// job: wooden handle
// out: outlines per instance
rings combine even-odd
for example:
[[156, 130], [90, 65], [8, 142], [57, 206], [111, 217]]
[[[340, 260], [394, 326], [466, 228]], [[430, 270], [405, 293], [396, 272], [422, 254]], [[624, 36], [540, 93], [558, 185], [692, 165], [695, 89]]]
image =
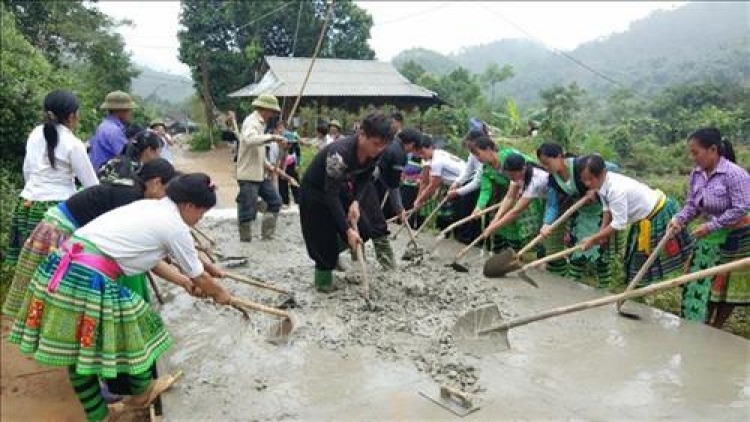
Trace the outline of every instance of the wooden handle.
[[[550, 225], [550, 230], [554, 230], [567, 220], [577, 211], [582, 207], [589, 201], [589, 197], [583, 197], [576, 202], [570, 207], [558, 218]], [[517, 256], [521, 256], [528, 252], [540, 242], [545, 238], [540, 234], [520, 250], [517, 254]]]
[[226, 271], [224, 271], [224, 276], [231, 279], [242, 282], [249, 285], [270, 290], [285, 294], [290, 294], [290, 291], [255, 279], [238, 274]]
[[192, 229], [211, 244], [211, 246], [215, 246], [216, 244], [216, 240], [212, 237], [204, 232], [200, 229], [194, 226], [193, 225]]
[[440, 396], [443, 398], [454, 398], [458, 399], [463, 407], [472, 407], [472, 396], [464, 392], [452, 387], [446, 385], [440, 386]]
[[369, 291], [369, 282], [367, 269], [367, 265], [364, 258], [364, 251], [362, 243], [359, 243], [357, 250], [358, 259], [362, 275], [362, 281], [361, 286], [363, 295], [366, 300], [369, 300], [370, 296]]
[[249, 300], [232, 296], [230, 300], [231, 305], [249, 309], [273, 315], [287, 319], [291, 319], [290, 318], [289, 314], [285, 311], [263, 305], [259, 303], [253, 302]]
[[452, 230], [470, 221], [480, 217], [500, 207], [501, 203], [499, 203], [487, 208], [486, 208], [478, 213], [477, 214], [468, 216], [462, 219], [457, 221], [450, 225], [439, 234], [439, 237], [444, 237]]
[[672, 236], [672, 231], [668, 229], [664, 236], [662, 237], [657, 245], [631, 281], [626, 288], [625, 292], [631, 291], [642, 279], [648, 271], [653, 263], [660, 254], [661, 250], [663, 249], [667, 242]]
[[484, 239], [484, 236], [480, 234], [480, 235], [475, 238], [472, 242], [457, 253], [454, 259], [454, 262], [459, 260], [462, 257], [477, 244]]
[[[392, 223], [396, 221], [397, 221], [400, 216], [398, 215], [392, 217], [385, 222], [390, 223]], [[406, 216], [407, 218], [411, 216], [414, 211], [414, 209], [413, 208], [407, 211], [406, 212]]]
[[438, 212], [447, 201], [448, 200], [448, 196], [446, 195], [438, 204], [435, 208], [425, 219], [422, 224], [414, 233], [415, 239], [420, 233], [427, 225], [431, 220]]
[[743, 268], [750, 267], [750, 257], [739, 260], [707, 269], [688, 274], [642, 288], [635, 290], [579, 303], [556, 308], [538, 313], [534, 315], [515, 319], [491, 328], [479, 332], [479, 334], [487, 333], [493, 331], [505, 330], [549, 318], [605, 305], [649, 295], [653, 293], [676, 287], [695, 280], [713, 276], [720, 273], [729, 272]]
[[531, 262], [523, 266], [521, 270], [524, 270], [536, 267], [548, 262], [556, 260], [567, 256], [583, 248], [583, 244], [580, 244], [556, 253]]

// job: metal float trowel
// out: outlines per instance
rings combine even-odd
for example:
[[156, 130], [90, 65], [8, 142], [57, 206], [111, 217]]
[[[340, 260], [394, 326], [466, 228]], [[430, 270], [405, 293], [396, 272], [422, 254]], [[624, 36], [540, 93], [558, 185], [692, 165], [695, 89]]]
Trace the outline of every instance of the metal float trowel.
[[428, 399], [438, 405], [450, 411], [459, 417], [463, 417], [481, 408], [474, 403], [474, 398], [469, 394], [443, 384], [436, 393], [434, 390], [428, 391], [419, 391], [420, 395]]

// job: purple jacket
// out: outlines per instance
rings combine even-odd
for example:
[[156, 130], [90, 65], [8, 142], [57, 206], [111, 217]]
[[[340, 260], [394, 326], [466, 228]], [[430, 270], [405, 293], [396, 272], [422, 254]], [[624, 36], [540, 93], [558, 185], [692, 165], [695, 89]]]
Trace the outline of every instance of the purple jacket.
[[103, 120], [98, 127], [94, 135], [89, 142], [90, 147], [89, 158], [94, 169], [97, 170], [105, 163], [111, 159], [119, 155], [127, 142], [125, 134], [125, 125], [116, 117], [112, 115], [108, 115]]
[[722, 157], [710, 177], [699, 167], [695, 167], [690, 176], [690, 184], [686, 204], [676, 217], [680, 223], [685, 224], [700, 215], [707, 217], [709, 230], [713, 231], [735, 224], [750, 211], [750, 176], [746, 170]]

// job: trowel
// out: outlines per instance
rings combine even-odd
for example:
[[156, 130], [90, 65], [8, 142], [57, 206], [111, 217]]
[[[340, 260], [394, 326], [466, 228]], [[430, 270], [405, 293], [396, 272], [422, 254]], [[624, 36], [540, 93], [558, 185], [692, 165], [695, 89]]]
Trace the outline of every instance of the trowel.
[[498, 305], [490, 304], [468, 312], [458, 319], [452, 330], [454, 340], [458, 346], [470, 352], [492, 351], [493, 346], [497, 350], [498, 345], [504, 349], [509, 349], [510, 345], [507, 334], [510, 329], [538, 321], [562, 315], [602, 306], [648, 295], [682, 285], [688, 282], [743, 268], [750, 268], [750, 257], [740, 260], [684, 275], [639, 289], [564, 306], [544, 311], [528, 316], [518, 318], [503, 322]]
[[475, 405], [473, 397], [469, 394], [449, 386], [442, 385], [436, 395], [434, 391], [419, 391], [419, 394], [435, 403], [436, 404], [450, 411], [459, 417], [463, 417], [479, 409], [480, 407]]
[[298, 304], [290, 291], [260, 280], [224, 270], [224, 276], [231, 279], [256, 287], [273, 291], [280, 293], [286, 296], [276, 308], [283, 309], [294, 308], [298, 306]]
[[294, 330], [295, 326], [291, 313], [270, 307], [245, 299], [232, 296], [230, 302], [231, 306], [253, 310], [269, 314], [280, 317], [280, 320], [274, 323], [271, 327], [268, 338], [268, 341], [274, 344], [281, 344], [287, 342], [290, 334]]

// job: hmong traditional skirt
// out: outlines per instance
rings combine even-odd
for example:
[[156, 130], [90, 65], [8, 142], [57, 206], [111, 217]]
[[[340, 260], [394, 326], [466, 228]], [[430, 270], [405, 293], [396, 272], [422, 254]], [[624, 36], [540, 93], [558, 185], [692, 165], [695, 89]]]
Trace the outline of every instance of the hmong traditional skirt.
[[[651, 232], [648, 238], [648, 250], [640, 250], [638, 240], [641, 235], [641, 226], [638, 222], [631, 226], [629, 233], [625, 251], [625, 267], [627, 282], [633, 279], [646, 260], [651, 252], [666, 233], [668, 224], [672, 218], [679, 210], [677, 202], [668, 197], [663, 207], [650, 218]], [[642, 280], [640, 285], [647, 285], [653, 282], [681, 274], [692, 253], [693, 245], [692, 239], [686, 230], [682, 231], [669, 240]]]
[[56, 205], [61, 201], [32, 201], [19, 197], [17, 204], [12, 217], [9, 238], [9, 244], [6, 252], [5, 265], [16, 266], [20, 253], [25, 241], [44, 216], [47, 210]]
[[[577, 279], [582, 279], [590, 265], [595, 266], [600, 288], [607, 288], [611, 286], [612, 280], [613, 266], [625, 237], [617, 231], [605, 245], [593, 247], [586, 251], [577, 251], [570, 255], [569, 275]], [[571, 247], [589, 237], [598, 233], [601, 227], [603, 212], [601, 204], [597, 202], [583, 207], [572, 216], [570, 224], [569, 238], [566, 246]]]
[[[719, 303], [726, 303], [734, 305], [750, 305], [750, 271], [744, 269], [699, 280], [686, 284], [683, 289], [682, 300], [682, 317], [689, 320], [705, 322], [707, 318], [707, 306], [709, 301]], [[693, 257], [690, 264], [690, 273], [727, 263], [750, 256], [750, 217], [745, 217], [744, 226], [730, 231], [722, 241], [713, 241], [712, 236], [697, 240]]]
[[34, 229], [25, 242], [19, 256], [8, 295], [2, 309], [3, 314], [14, 318], [20, 309], [31, 278], [39, 265], [47, 258], [48, 254], [57, 249], [73, 232], [76, 228], [76, 224], [71, 219], [66, 211], [65, 205], [62, 203], [57, 206], [50, 208], [45, 214], [43, 219]]
[[[493, 245], [491, 249], [496, 250], [506, 247], [510, 247], [517, 249], [522, 247], [538, 235], [543, 222], [544, 207], [541, 199], [534, 199], [530, 201], [529, 206], [515, 221], [499, 229], [493, 237], [492, 241]], [[494, 214], [489, 216], [487, 223], [491, 222]]]
[[[10, 342], [18, 344], [22, 352], [33, 356], [39, 363], [52, 366], [74, 366], [77, 373], [84, 375], [96, 375], [106, 378], [115, 378], [118, 373], [139, 374], [149, 369], [160, 355], [170, 347], [173, 341], [166, 329], [162, 320], [141, 297], [113, 281], [117, 274], [104, 270], [101, 264], [94, 265], [82, 259], [75, 251], [76, 245], [82, 245], [84, 254], [102, 260], [109, 259], [93, 245], [84, 239], [74, 236], [64, 245], [74, 249], [73, 253], [60, 251], [52, 252], [45, 262], [39, 266], [32, 279], [21, 309], [18, 314], [9, 338]], [[53, 277], [60, 266], [61, 278]], [[55, 279], [60, 282], [55, 288]]]

